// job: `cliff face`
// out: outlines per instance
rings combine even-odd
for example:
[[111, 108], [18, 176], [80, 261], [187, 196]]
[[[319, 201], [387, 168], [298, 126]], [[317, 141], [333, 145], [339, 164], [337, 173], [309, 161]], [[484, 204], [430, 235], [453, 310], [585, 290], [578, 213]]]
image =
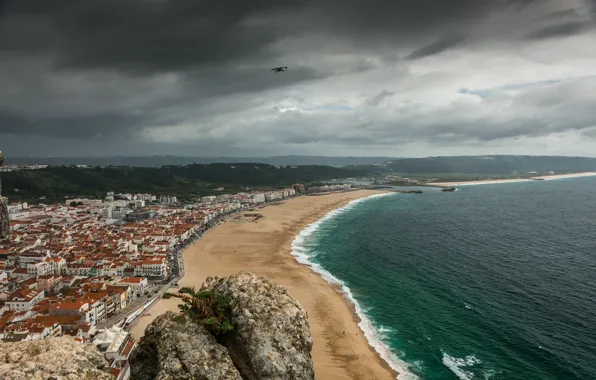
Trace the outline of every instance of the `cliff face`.
[[0, 240], [2, 240], [9, 237], [9, 220], [7, 206], [5, 199], [3, 198], [1, 194], [0, 195]]
[[232, 298], [232, 320], [236, 326], [235, 330], [223, 337], [222, 344], [227, 347], [234, 362], [240, 370], [244, 379], [250, 380], [271, 379], [315, 379], [311, 356], [312, 340], [306, 313], [298, 302], [288, 295], [286, 289], [260, 276], [247, 272], [242, 272], [237, 275], [224, 278], [208, 278], [203, 287], [220, 295]]
[[104, 371], [107, 367], [107, 363], [100, 352], [93, 345], [76, 342], [72, 337], [62, 337], [30, 342], [6, 343], [0, 344], [0, 379], [7, 380], [41, 380], [54, 379], [59, 380], [92, 379], [105, 380], [115, 378]]
[[242, 272], [237, 275], [224, 278], [208, 278], [202, 288], [231, 299], [231, 320], [235, 326], [234, 330], [223, 335], [216, 341], [206, 330], [184, 317], [169, 313], [156, 319], [148, 328], [131, 360], [132, 379], [156, 379], [191, 378], [195, 379], [296, 380], [315, 379], [311, 354], [312, 342], [306, 313], [299, 303], [288, 295], [286, 290], [261, 276], [246, 272]]
[[214, 337], [201, 326], [191, 321], [186, 317], [172, 312], [168, 312], [158, 318], [147, 328], [139, 346], [131, 356], [131, 377], [135, 380], [168, 379], [202, 379], [241, 380], [241, 377], [225, 348], [217, 343]]
[[[0, 177], [0, 241], [9, 236], [9, 227], [10, 229], [7, 205], [2, 195], [2, 183]], [[0, 166], [2, 166], [4, 162], [4, 156], [0, 150]]]

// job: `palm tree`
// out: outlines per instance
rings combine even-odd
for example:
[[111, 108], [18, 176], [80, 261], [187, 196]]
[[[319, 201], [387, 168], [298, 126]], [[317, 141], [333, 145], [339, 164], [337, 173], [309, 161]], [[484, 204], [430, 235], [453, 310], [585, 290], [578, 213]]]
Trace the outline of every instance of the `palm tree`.
[[231, 308], [231, 301], [229, 297], [220, 296], [211, 290], [201, 289], [197, 291], [193, 288], [187, 287], [182, 287], [177, 294], [173, 293], [167, 293], [165, 298], [174, 297], [182, 299], [183, 303], [178, 305], [180, 311], [206, 328], [209, 332], [215, 336], [221, 335], [234, 329], [234, 325], [229, 319]]

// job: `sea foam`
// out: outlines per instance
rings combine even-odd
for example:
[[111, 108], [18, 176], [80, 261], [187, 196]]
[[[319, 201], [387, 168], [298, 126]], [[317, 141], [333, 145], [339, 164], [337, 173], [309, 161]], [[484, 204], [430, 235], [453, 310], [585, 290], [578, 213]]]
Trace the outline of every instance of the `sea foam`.
[[[451, 356], [443, 352], [443, 356], [442, 360], [443, 364], [447, 367], [461, 380], [474, 380], [474, 375], [466, 370], [465, 368], [481, 363], [475, 356], [471, 355], [464, 358], [459, 358]], [[490, 378], [490, 376], [486, 376], [485, 378]]]
[[414, 380], [419, 378], [408, 371], [408, 365], [396, 356], [383, 341], [383, 337], [390, 330], [386, 327], [381, 326], [377, 328], [367, 316], [363, 308], [354, 297], [349, 287], [342, 281], [326, 270], [320, 265], [311, 261], [312, 257], [308, 245], [308, 239], [314, 232], [318, 230], [322, 223], [335, 217], [351, 209], [357, 204], [367, 200], [379, 197], [391, 195], [396, 193], [388, 193], [384, 194], [378, 194], [354, 200], [350, 202], [345, 206], [331, 211], [322, 218], [306, 226], [296, 237], [292, 243], [292, 249], [291, 253], [299, 263], [306, 265], [321, 276], [326, 281], [331, 284], [340, 286], [349, 302], [353, 305], [360, 320], [358, 325], [364, 334], [369, 343], [386, 362], [392, 369], [399, 373], [397, 379], [402, 380]]

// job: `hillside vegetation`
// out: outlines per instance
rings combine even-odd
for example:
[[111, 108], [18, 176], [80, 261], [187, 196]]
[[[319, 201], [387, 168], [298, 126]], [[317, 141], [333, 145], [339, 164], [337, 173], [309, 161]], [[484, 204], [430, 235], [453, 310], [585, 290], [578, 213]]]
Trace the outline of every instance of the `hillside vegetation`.
[[463, 156], [396, 159], [375, 165], [356, 165], [350, 167], [370, 171], [376, 168], [378, 172], [393, 173], [420, 174], [435, 175], [440, 173], [442, 177], [446, 174], [484, 174], [491, 175], [516, 173], [520, 174], [533, 171], [543, 174], [550, 171], [561, 172], [579, 172], [596, 171], [596, 158], [578, 157], [534, 156], [510, 156]]
[[278, 167], [264, 164], [196, 164], [184, 166], [166, 166], [159, 168], [137, 167], [104, 167], [80, 168], [63, 166], [36, 170], [25, 170], [2, 173], [4, 194], [12, 199], [24, 199], [43, 196], [50, 198], [79, 195], [84, 196], [104, 196], [107, 191], [124, 192], [149, 192], [157, 194], [164, 193], [181, 196], [202, 195], [213, 192], [214, 187], [223, 186], [228, 190], [250, 187], [286, 186], [298, 182], [305, 183], [367, 175], [367, 171], [356, 169], [345, 169], [323, 166]]

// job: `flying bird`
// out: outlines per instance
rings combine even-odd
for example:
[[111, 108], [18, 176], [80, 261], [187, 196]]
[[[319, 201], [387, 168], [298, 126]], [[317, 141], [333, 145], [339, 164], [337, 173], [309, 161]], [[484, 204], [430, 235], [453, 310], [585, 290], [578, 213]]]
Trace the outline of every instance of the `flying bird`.
[[283, 66], [285, 67], [279, 67], [271, 69], [271, 71], [275, 71], [276, 74], [280, 72], [285, 72], [287, 69], [287, 67]]

